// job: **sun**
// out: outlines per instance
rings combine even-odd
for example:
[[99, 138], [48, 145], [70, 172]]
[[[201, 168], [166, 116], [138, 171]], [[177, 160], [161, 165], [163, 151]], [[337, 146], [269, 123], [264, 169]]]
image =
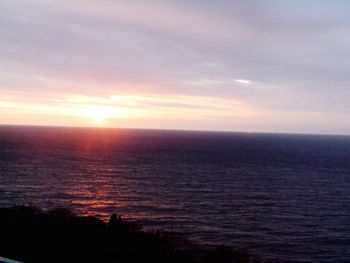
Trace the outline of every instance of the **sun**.
[[87, 118], [90, 119], [93, 124], [97, 125], [101, 125], [105, 124], [108, 120], [119, 115], [120, 113], [118, 109], [108, 106], [91, 106], [84, 108], [82, 111], [82, 115]]

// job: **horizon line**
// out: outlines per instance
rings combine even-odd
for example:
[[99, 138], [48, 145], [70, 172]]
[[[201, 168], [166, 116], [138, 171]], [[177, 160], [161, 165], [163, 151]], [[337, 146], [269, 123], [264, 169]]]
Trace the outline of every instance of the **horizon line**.
[[65, 128], [88, 129], [105, 129], [126, 130], [155, 131], [182, 132], [215, 133], [228, 133], [251, 134], [255, 134], [288, 135], [299, 135], [304, 136], [302, 135], [313, 136], [340, 136], [349, 137], [350, 134], [340, 133], [330, 133], [296, 132], [272, 131], [250, 131], [228, 130], [222, 130], [200, 129], [187, 129], [165, 128], [151, 128], [121, 127], [96, 126], [79, 126], [57, 125], [51, 125], [29, 124], [1, 124], [0, 122], [0, 127], [22, 127], [45, 128]]

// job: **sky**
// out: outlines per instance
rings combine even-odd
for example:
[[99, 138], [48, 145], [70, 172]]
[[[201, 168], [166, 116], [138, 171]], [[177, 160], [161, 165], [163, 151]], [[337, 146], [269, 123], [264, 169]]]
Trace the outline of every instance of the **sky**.
[[215, 1], [203, 0], [148, 0], [121, 1], [115, 0], [12, 0], [0, 2], [0, 124], [115, 127], [134, 128], [302, 133], [350, 134], [350, 2], [339, 0], [290, 1], [268, 0]]

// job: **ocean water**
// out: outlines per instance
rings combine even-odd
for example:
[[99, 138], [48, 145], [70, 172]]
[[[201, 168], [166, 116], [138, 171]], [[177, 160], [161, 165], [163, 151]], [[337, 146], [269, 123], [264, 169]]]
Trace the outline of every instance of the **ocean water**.
[[192, 240], [212, 244], [224, 244], [269, 258], [276, 258], [304, 262], [350, 262], [350, 136], [328, 136], [194, 132], [102, 129], [17, 127], [3, 125], [0, 129], [0, 206], [10, 206], [22, 204], [36, 205], [43, 208], [67, 207], [85, 215], [97, 215], [106, 220], [111, 213], [116, 212], [143, 224], [146, 228], [163, 229], [187, 233]]

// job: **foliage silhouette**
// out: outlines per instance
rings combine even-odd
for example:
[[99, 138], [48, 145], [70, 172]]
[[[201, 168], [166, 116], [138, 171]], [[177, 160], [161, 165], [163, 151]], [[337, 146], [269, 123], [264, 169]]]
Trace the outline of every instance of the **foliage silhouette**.
[[17, 206], [10, 208], [0, 208], [0, 255], [27, 263], [90, 262], [119, 262], [176, 263], [215, 263], [229, 263], [265, 262], [260, 258], [236, 251], [226, 247], [205, 247], [193, 244], [187, 239], [175, 233], [163, 232], [145, 232], [139, 225], [124, 220], [116, 214], [112, 215], [108, 224], [95, 217], [76, 216], [72, 211], [65, 209], [57, 209], [45, 212], [35, 207]]

